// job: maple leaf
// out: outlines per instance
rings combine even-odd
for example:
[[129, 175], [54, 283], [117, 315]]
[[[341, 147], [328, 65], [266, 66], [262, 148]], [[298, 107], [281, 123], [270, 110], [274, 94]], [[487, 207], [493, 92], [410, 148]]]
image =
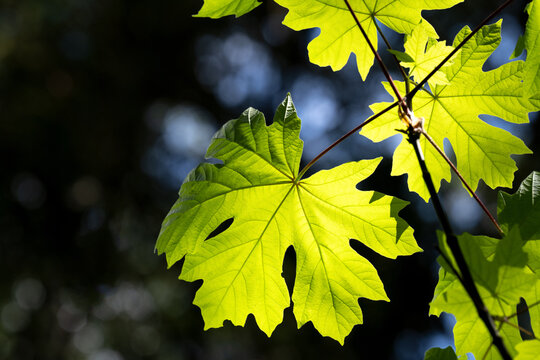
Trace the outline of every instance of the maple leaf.
[[[511, 187], [514, 173], [517, 168], [511, 155], [531, 153], [523, 141], [504, 130], [490, 125], [477, 117], [481, 114], [492, 115], [514, 123], [528, 123], [528, 112], [536, 110], [531, 104], [523, 101], [524, 88], [521, 79], [523, 67], [523, 61], [515, 61], [488, 72], [482, 72], [482, 65], [499, 44], [501, 22], [485, 26], [466, 43], [452, 65], [441, 69], [450, 83], [446, 85], [429, 83], [430, 91], [419, 91], [415, 96], [413, 102], [415, 115], [425, 119], [424, 128], [442, 149], [444, 139], [448, 139], [455, 153], [458, 170], [475, 191], [481, 178], [492, 189], [499, 186]], [[422, 178], [422, 174], [412, 147], [407, 141], [402, 141], [395, 150], [393, 157], [392, 175], [408, 174], [408, 185], [410, 190], [416, 192], [425, 200], [429, 200], [429, 193]], [[362, 129], [361, 134], [375, 141], [381, 141], [396, 134], [396, 129], [401, 123], [397, 113], [388, 112]], [[421, 137], [420, 142], [425, 156], [425, 160], [437, 191], [442, 180], [449, 181], [451, 176], [450, 168], [425, 138]], [[454, 47], [472, 31], [466, 26], [457, 35], [454, 41]], [[391, 103], [378, 103], [371, 106], [372, 111], [378, 112]], [[403, 94], [405, 90], [404, 83], [396, 82], [398, 89]], [[387, 83], [385, 89], [392, 94]]]
[[[282, 273], [283, 256], [288, 247], [293, 246], [297, 259], [295, 284], [292, 295], [293, 309], [299, 328], [309, 320], [321, 334], [342, 342], [353, 326], [362, 322], [362, 313], [358, 303], [359, 296], [374, 300], [388, 300], [381, 281], [374, 267], [350, 247], [349, 239], [356, 239], [380, 254], [392, 258], [421, 251], [413, 238], [412, 229], [396, 214], [406, 205], [404, 201], [375, 192], [356, 190], [356, 184], [373, 173], [381, 159], [345, 163], [330, 170], [323, 170], [303, 180], [297, 175], [304, 143], [299, 139], [300, 121], [289, 95], [276, 111], [273, 123], [267, 126], [263, 115], [250, 107], [237, 119], [229, 121], [215, 134], [207, 151], [207, 157], [222, 160], [222, 164], [203, 163], [190, 173], [182, 185], [178, 199], [165, 219], [156, 247], [160, 254], [165, 252], [169, 266], [186, 256], [180, 278], [187, 281], [204, 280], [193, 302], [200, 307], [205, 323], [205, 329], [222, 326], [226, 318], [236, 325], [243, 325], [249, 313], [253, 314], [259, 327], [269, 336], [283, 318], [283, 310], [290, 305], [290, 297]], [[221, 223], [232, 217], [232, 225], [218, 235], [207, 238]]]
[[249, 12], [261, 4], [258, 0], [205, 0], [202, 7], [195, 17], [207, 17], [216, 19], [222, 17], [230, 15], [235, 15], [235, 17], [239, 17]]
[[[410, 57], [412, 61], [401, 61], [401, 65], [410, 69], [410, 74], [416, 82], [422, 81], [454, 48], [450, 46], [446, 46], [446, 41], [437, 41], [429, 37], [429, 29], [424, 21], [415, 28], [410, 36], [407, 36], [404, 46], [406, 54]], [[445, 73], [439, 70], [430, 79], [430, 84], [441, 84], [445, 85], [449, 83]], [[444, 67], [449, 66], [454, 62], [452, 60], [445, 62]]]
[[[540, 332], [540, 272], [537, 266], [540, 255], [540, 216], [535, 223], [536, 230], [531, 232], [530, 216], [520, 217], [521, 214], [537, 213], [540, 194], [539, 173], [532, 173], [522, 184], [516, 194], [510, 195], [500, 192], [498, 209], [500, 223], [507, 234], [501, 240], [488, 237], [465, 234], [459, 237], [459, 243], [483, 301], [491, 314], [501, 317], [507, 317], [511, 325], [503, 322], [499, 324], [501, 335], [510, 352], [515, 355], [515, 346], [523, 341], [517, 328], [516, 306], [523, 297], [529, 306], [532, 330], [536, 333]], [[442, 311], [456, 315], [457, 322], [454, 328], [454, 335], [457, 354], [462, 355], [471, 352], [481, 359], [485, 354], [487, 359], [500, 359], [498, 352], [491, 344], [491, 338], [484, 324], [479, 318], [472, 302], [446, 262], [439, 257], [442, 267], [439, 273], [439, 279], [429, 313], [439, 316]], [[441, 245], [448, 258], [452, 259], [445, 247], [445, 242], [441, 240]], [[522, 234], [529, 234], [526, 239]]]
[[[320, 66], [329, 66], [335, 71], [340, 70], [347, 62], [352, 52], [356, 55], [358, 71], [365, 80], [374, 61], [374, 56], [347, 7], [343, 0], [276, 0], [277, 3], [290, 10], [282, 23], [296, 31], [317, 27], [321, 29], [321, 34], [308, 44], [309, 57], [311, 62]], [[453, 6], [463, 0], [430, 0], [414, 1], [386, 0], [351, 0], [350, 4], [357, 17], [375, 48], [377, 50], [377, 37], [376, 20], [399, 33], [410, 34], [413, 30], [422, 20], [421, 14], [422, 10], [432, 10], [445, 9]], [[437, 37], [436, 33], [431, 25], [426, 25], [430, 36]]]

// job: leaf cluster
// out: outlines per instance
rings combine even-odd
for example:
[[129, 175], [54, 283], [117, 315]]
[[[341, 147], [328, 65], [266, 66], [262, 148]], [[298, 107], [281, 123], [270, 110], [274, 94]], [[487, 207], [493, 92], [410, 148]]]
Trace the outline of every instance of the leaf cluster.
[[[389, 301], [376, 269], [350, 247], [350, 239], [356, 239], [379, 254], [392, 259], [421, 251], [414, 239], [413, 230], [397, 215], [407, 202], [372, 191], [359, 191], [355, 186], [373, 173], [381, 158], [346, 163], [304, 178], [307, 169], [332, 147], [300, 169], [303, 143], [299, 136], [301, 123], [289, 94], [279, 106], [269, 126], [261, 112], [249, 107], [239, 118], [227, 122], [213, 137], [205, 156], [216, 161], [200, 164], [186, 176], [177, 200], [164, 221], [155, 249], [166, 254], [169, 266], [185, 258], [180, 278], [187, 281], [204, 280], [193, 302], [200, 307], [207, 328], [222, 326], [225, 319], [242, 326], [250, 313], [268, 337], [283, 319], [283, 310], [291, 305], [299, 327], [310, 321], [320, 333], [342, 343], [353, 327], [364, 320], [357, 298]], [[481, 180], [491, 188], [511, 187], [517, 167], [511, 156], [531, 153], [523, 141], [505, 130], [488, 124], [478, 116], [491, 115], [511, 123], [526, 124], [530, 113], [540, 110], [540, 2], [534, 0], [526, 7], [530, 20], [513, 56], [527, 50], [526, 60], [512, 61], [487, 72], [482, 67], [501, 41], [501, 21], [473, 30], [466, 26], [458, 33], [450, 46], [440, 40], [433, 26], [420, 16], [423, 10], [439, 10], [454, 6], [460, 0], [425, 0], [421, 1], [375, 0], [357, 1], [275, 0], [289, 11], [282, 23], [296, 31], [318, 27], [322, 32], [308, 44], [309, 59], [315, 64], [340, 70], [354, 53], [359, 74], [365, 80], [377, 55], [379, 33], [386, 42], [379, 24], [405, 36], [404, 51], [388, 49], [400, 67], [404, 80], [382, 83], [395, 101], [372, 104], [373, 117], [359, 126], [362, 135], [379, 142], [402, 132], [402, 140], [393, 154], [392, 175], [408, 175], [408, 187], [427, 202], [439, 190], [442, 180], [450, 181], [452, 168], [442, 156], [445, 139], [451, 145], [456, 159], [455, 171], [473, 193]], [[523, 333], [533, 340], [540, 330], [540, 175], [532, 172], [514, 196], [500, 192], [498, 214], [504, 235], [501, 239], [463, 234], [457, 240], [481, 299], [474, 299], [464, 286], [467, 277], [446, 240], [448, 233], [439, 236], [441, 270], [429, 314], [453, 313], [457, 320], [454, 331], [457, 356], [473, 353], [488, 360], [501, 358], [484, 323], [478, 315], [478, 301], [484, 301], [510, 353], [518, 359], [534, 359], [540, 340], [523, 341]], [[229, 15], [241, 16], [260, 5], [257, 0], [206, 0], [197, 16], [217, 18]], [[297, 262], [294, 286], [290, 294], [281, 273], [285, 251], [294, 248]], [[426, 359], [457, 359], [452, 348], [428, 350]], [[520, 322], [517, 306], [524, 303], [532, 324], [527, 330]], [[416, 133], [422, 154], [411, 145], [411, 130]], [[225, 221], [233, 221], [227, 229], [215, 234]], [[433, 181], [433, 194], [420, 159]]]

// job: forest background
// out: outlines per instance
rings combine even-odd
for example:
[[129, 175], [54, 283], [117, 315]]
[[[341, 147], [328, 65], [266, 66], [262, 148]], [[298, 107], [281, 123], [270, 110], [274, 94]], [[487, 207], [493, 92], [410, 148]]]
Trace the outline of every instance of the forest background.
[[[302, 136], [305, 142], [305, 158], [309, 158], [371, 114], [368, 104], [390, 99], [381, 86], [382, 74], [373, 70], [366, 82], [361, 82], [352, 57], [344, 70], [336, 73], [308, 62], [306, 46], [319, 30], [296, 33], [280, 24], [287, 11], [269, 0], [245, 17], [214, 20], [193, 18], [203, 1], [52, 0], [4, 0], [0, 1], [0, 275], [0, 359], [81, 359], [104, 360], [139, 359], [270, 359], [336, 358], [420, 359], [429, 347], [450, 345], [453, 319], [449, 316], [439, 319], [427, 316], [438, 269], [434, 247], [437, 222], [432, 207], [406, 188], [406, 176], [390, 177], [391, 156], [398, 138], [376, 144], [355, 135], [318, 162], [315, 171], [348, 161], [385, 155], [382, 165], [362, 186], [406, 199], [412, 204], [402, 212], [425, 253], [391, 261], [368, 251], [367, 256], [379, 271], [391, 303], [360, 301], [365, 315], [364, 324], [355, 328], [342, 347], [334, 340], [321, 337], [309, 324], [298, 331], [290, 308], [285, 311], [285, 320], [269, 340], [249, 318], [246, 329], [230, 326], [204, 332], [199, 309], [191, 303], [198, 285], [177, 281], [180, 264], [165, 272], [165, 259], [152, 254], [162, 219], [174, 201], [183, 177], [203, 159], [204, 149], [218, 127], [251, 105], [270, 116], [289, 90], [303, 123]], [[457, 182], [443, 185], [441, 196], [457, 232], [494, 234], [489, 222]], [[491, 1], [468, 1], [447, 10], [422, 13], [449, 43], [463, 25], [476, 26], [494, 7]], [[526, 21], [523, 1], [517, 1], [503, 12], [502, 42], [483, 70], [497, 67], [509, 58]], [[533, 118], [531, 124], [504, 126], [524, 140], [533, 153], [539, 151], [540, 124]], [[532, 155], [514, 157], [519, 162], [513, 189], [533, 170], [540, 170]], [[479, 194], [495, 214], [496, 192], [481, 184]], [[295, 265], [289, 257], [285, 263], [286, 272]], [[399, 50], [400, 36], [389, 39]], [[486, 121], [500, 125], [501, 121], [484, 117]]]

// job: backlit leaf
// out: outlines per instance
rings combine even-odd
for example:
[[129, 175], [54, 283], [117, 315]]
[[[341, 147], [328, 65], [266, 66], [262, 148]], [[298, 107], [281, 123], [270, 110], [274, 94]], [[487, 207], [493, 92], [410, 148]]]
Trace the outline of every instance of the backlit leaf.
[[[179, 198], [165, 219], [156, 247], [159, 253], [165, 252], [169, 266], [186, 256], [180, 278], [187, 281], [204, 280], [193, 302], [201, 308], [206, 329], [221, 326], [226, 319], [237, 325], [243, 325], [251, 313], [261, 329], [269, 336], [283, 319], [283, 310], [290, 305], [290, 297], [282, 273], [283, 256], [291, 245], [296, 253], [296, 276], [292, 295], [293, 309], [299, 327], [310, 321], [321, 334], [332, 337], [342, 343], [353, 327], [362, 322], [362, 313], [358, 303], [359, 297], [375, 300], [388, 300], [382, 283], [374, 267], [351, 248], [349, 239], [356, 239], [380, 254], [392, 258], [421, 251], [413, 237], [412, 230], [397, 215], [406, 202], [371, 191], [357, 191], [356, 184], [373, 173], [381, 159], [366, 160], [346, 163], [330, 170], [321, 171], [305, 179], [299, 179], [298, 174], [303, 144], [299, 137], [300, 121], [291, 100], [288, 96], [278, 108], [272, 124], [267, 126], [262, 113], [250, 108], [237, 119], [229, 121], [216, 133], [207, 151], [207, 156], [221, 160], [222, 164], [203, 163], [190, 173], [180, 189]], [[221, 223], [232, 217], [232, 225], [217, 235], [206, 239]]]
[[[486, 72], [482, 70], [483, 64], [500, 42], [500, 22], [484, 27], [464, 46], [452, 65], [441, 69], [450, 83], [446, 85], [429, 84], [431, 91], [419, 91], [413, 99], [413, 108], [416, 116], [425, 118], [424, 128], [442, 149], [444, 139], [448, 139], [454, 151], [458, 169], [474, 190], [481, 178], [489, 187], [511, 187], [514, 173], [517, 168], [511, 155], [531, 153], [523, 141], [506, 131], [488, 124], [477, 117], [482, 114], [496, 116], [513, 123], [528, 123], [528, 113], [536, 109], [523, 100], [524, 90], [521, 80], [523, 67], [523, 61], [510, 62], [496, 69]], [[416, 192], [427, 201], [429, 197], [413, 148], [407, 141], [402, 141], [394, 151], [392, 175], [408, 174], [409, 189]], [[387, 113], [363, 128], [361, 134], [375, 141], [380, 141], [396, 134], [396, 128], [402, 127], [397, 111]], [[424, 153], [427, 166], [438, 191], [442, 179], [450, 181], [451, 170], [441, 157], [422, 136], [420, 142]], [[454, 39], [454, 47], [472, 31], [466, 26]], [[390, 104], [378, 103], [370, 107], [376, 113]], [[398, 88], [403, 94], [405, 90], [404, 84], [397, 82]], [[392, 92], [386, 83], [386, 91]]]
[[[352, 52], [356, 55], [357, 66], [362, 79], [366, 78], [373, 63], [374, 56], [343, 0], [276, 0], [277, 3], [290, 10], [282, 23], [296, 31], [313, 28], [320, 28], [322, 33], [308, 44], [309, 57], [311, 62], [320, 66], [329, 66], [335, 71], [340, 70], [347, 62]], [[350, 0], [350, 5], [374, 46], [377, 50], [377, 37], [376, 20], [397, 32], [404, 34], [410, 34], [416, 26], [422, 21], [421, 12], [425, 10], [445, 9], [453, 6], [463, 0], [431, 0], [411, 1], [389, 0]], [[428, 24], [428, 32], [431, 37], [436, 37], [436, 31]]]
[[[408, 35], [404, 45], [406, 53], [411, 57], [412, 61], [402, 61], [401, 65], [410, 69], [410, 74], [416, 82], [422, 81], [454, 48], [450, 46], [446, 46], [446, 41], [436, 41], [428, 47], [428, 40], [430, 39], [429, 28], [424, 21], [415, 28], [409, 37]], [[430, 78], [430, 84], [448, 84], [448, 80], [445, 72], [439, 70]], [[452, 65], [453, 60], [445, 62], [444, 67]]]

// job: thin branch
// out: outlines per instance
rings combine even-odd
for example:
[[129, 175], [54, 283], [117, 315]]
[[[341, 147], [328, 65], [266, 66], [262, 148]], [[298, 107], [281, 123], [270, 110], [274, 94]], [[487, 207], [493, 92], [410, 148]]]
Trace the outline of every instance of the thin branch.
[[[423, 178], [430, 194], [435, 211], [441, 223], [446, 235], [448, 245], [453, 255], [463, 280], [463, 285], [466, 291], [473, 302], [480, 318], [486, 326], [503, 360], [513, 360], [510, 355], [495, 324], [491, 315], [485, 305], [477, 289], [457, 239], [452, 229], [447, 216], [441, 204], [429, 172], [425, 163], [424, 157], [419, 142], [419, 137], [421, 132], [417, 130], [413, 123], [409, 123], [408, 132], [408, 140], [412, 145], [422, 171]], [[378, 62], [385, 76], [389, 82], [398, 100], [402, 112], [406, 114], [412, 114], [412, 110], [407, 105], [396, 87], [394, 82], [382, 60], [372, 44], [348, 1], [344, 1]], [[514, 0], [508, 0], [491, 14], [479, 25], [425, 78], [406, 96], [411, 99], [416, 93], [442, 66], [446, 62], [488, 21]]]
[[510, 318], [509, 317], [497, 316], [493, 316], [493, 319], [502, 323], [506, 324], [519, 330], [519, 331], [524, 333], [534, 338], [535, 339], [540, 339], [536, 337], [535, 334], [528, 330], [516, 324], [510, 322], [509, 320]]
[[474, 198], [479, 205], [500, 233], [502, 236], [504, 233], [497, 221], [477, 195], [475, 193], [470, 186], [463, 177], [456, 167], [443, 151], [435, 142], [427, 132], [422, 128], [422, 133], [429, 142], [445, 160], [454, 172], [459, 178], [463, 184]]
[[463, 280], [462, 284], [474, 304], [480, 318], [486, 326], [493, 340], [493, 344], [497, 347], [501, 356], [504, 360], [513, 360], [506, 347], [498, 330], [475, 285], [472, 275], [459, 245], [458, 240], [453, 231], [447, 216], [441, 203], [426, 165], [419, 141], [421, 132], [414, 129], [411, 124], [408, 129], [408, 140], [412, 145], [422, 171], [423, 178], [431, 197], [433, 206], [445, 233], [448, 245], [453, 255]]
[[529, 305], [524, 309], [513, 314], [508, 316], [507, 318], [510, 319], [523, 313], [528, 311], [530, 309], [535, 306], [538, 306], [540, 304], [540, 300], [533, 303], [534, 304]]
[[436, 245], [435, 248], [443, 258], [444, 260], [448, 265], [452, 271], [453, 273], [458, 279], [463, 286], [463, 280], [461, 276], [450, 261], [450, 260], [438, 245]]
[[447, 55], [421, 82], [406, 96], [412, 98], [416, 93], [437, 71], [459, 51], [482, 27], [489, 21], [493, 18], [514, 0], [506, 0], [505, 2], [484, 19], [477, 27], [456, 46], [453, 51]]
[[386, 66], [378, 53], [371, 42], [368, 36], [357, 17], [348, 0], [343, 0], [347, 6], [357, 25], [369, 46], [386, 78], [389, 82], [398, 100], [404, 110], [408, 107], [404, 100], [397, 88]]
[[378, 113], [369, 118], [365, 121], [348, 132], [335, 141], [316, 156], [301, 170], [297, 178], [300, 179], [311, 166], [315, 163], [323, 156], [336, 146], [342, 142], [347, 138], [358, 131], [362, 128], [370, 123], [377, 118], [381, 116], [398, 105], [398, 102], [395, 102], [390, 105]]
[[[396, 56], [394, 54], [390, 53], [396, 64], [401, 74], [406, 86], [406, 93], [409, 93], [410, 89], [409, 78], [406, 74], [404, 70]], [[392, 47], [376, 21], [374, 21], [377, 31], [385, 43], [387, 47], [387, 49], [392, 50]], [[407, 106], [412, 109], [412, 98], [407, 98]]]

